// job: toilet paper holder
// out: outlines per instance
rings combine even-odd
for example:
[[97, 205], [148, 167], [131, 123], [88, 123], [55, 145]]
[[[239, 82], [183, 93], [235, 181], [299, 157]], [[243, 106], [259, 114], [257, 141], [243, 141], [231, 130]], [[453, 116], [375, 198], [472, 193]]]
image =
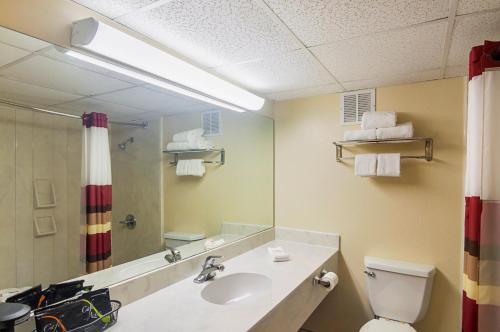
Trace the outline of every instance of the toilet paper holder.
[[320, 274], [314, 277], [313, 280], [313, 284], [317, 285], [321, 285], [327, 288], [331, 287], [330, 286], [330, 281], [321, 279], [327, 274], [327, 272], [324, 268], [320, 273]]

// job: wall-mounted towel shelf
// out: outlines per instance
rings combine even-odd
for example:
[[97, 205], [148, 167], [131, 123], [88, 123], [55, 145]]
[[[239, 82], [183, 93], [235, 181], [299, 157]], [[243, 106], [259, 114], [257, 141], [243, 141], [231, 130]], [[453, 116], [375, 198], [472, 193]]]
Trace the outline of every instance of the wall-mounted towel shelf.
[[400, 159], [424, 159], [427, 161], [431, 161], [433, 158], [433, 139], [428, 137], [414, 137], [416, 138], [396, 139], [367, 140], [340, 141], [333, 142], [336, 148], [336, 161], [341, 162], [344, 160], [354, 159], [354, 157], [343, 157], [343, 146], [352, 146], [366, 144], [399, 144], [403, 143], [424, 142], [424, 155], [402, 155]]
[[225, 163], [225, 149], [223, 148], [221, 149], [203, 149], [181, 150], [166, 150], [162, 152], [174, 155], [174, 160], [170, 162], [171, 165], [176, 166], [179, 159], [179, 155], [184, 154], [191, 154], [212, 153], [219, 153], [220, 155], [220, 160], [215, 161], [207, 160], [209, 161], [204, 161], [204, 163], [211, 164], [215, 164], [224, 165]]

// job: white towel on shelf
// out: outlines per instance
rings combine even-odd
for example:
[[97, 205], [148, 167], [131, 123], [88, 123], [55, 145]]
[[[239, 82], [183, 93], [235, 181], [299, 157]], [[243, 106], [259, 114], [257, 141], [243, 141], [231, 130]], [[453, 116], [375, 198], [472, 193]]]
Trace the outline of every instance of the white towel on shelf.
[[361, 127], [363, 130], [370, 129], [383, 128], [392, 127], [396, 126], [397, 117], [395, 112], [378, 112], [371, 111], [363, 113]]
[[176, 168], [176, 175], [179, 176], [193, 176], [202, 177], [205, 173], [205, 168], [204, 161], [201, 159], [188, 159], [186, 160], [178, 160]]
[[387, 153], [385, 154], [378, 154], [377, 163], [377, 176], [400, 177], [400, 153]]
[[359, 154], [355, 156], [355, 175], [363, 177], [376, 176], [377, 164], [377, 154]]
[[166, 150], [169, 151], [190, 150], [197, 150], [212, 149], [215, 147], [214, 146], [211, 142], [206, 140], [202, 138], [196, 141], [190, 142], [171, 142], [167, 144]]
[[174, 142], [192, 142], [196, 141], [200, 139], [204, 133], [204, 130], [201, 128], [196, 128], [198, 129], [194, 129], [181, 132], [174, 134], [172, 140]]
[[355, 130], [345, 131], [344, 134], [344, 140], [348, 141], [359, 140], [375, 140], [376, 138], [376, 129], [370, 129], [366, 130]]
[[412, 122], [408, 122], [401, 124], [394, 127], [382, 128], [376, 128], [376, 139], [396, 139], [413, 138], [414, 130]]

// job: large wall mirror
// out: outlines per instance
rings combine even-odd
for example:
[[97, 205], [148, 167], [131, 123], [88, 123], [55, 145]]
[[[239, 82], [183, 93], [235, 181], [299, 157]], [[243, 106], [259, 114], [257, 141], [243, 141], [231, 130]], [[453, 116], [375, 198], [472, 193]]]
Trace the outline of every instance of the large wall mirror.
[[[69, 56], [61, 48], [0, 26], [0, 215], [0, 290], [50, 284], [80, 277], [97, 287], [107, 286], [237, 240], [273, 226], [274, 143], [273, 120], [254, 112], [238, 113], [185, 97], [116, 72]], [[112, 196], [111, 206], [104, 202], [95, 206], [86, 199], [85, 178], [90, 167], [83, 158], [91, 154], [80, 116], [93, 112], [107, 114]], [[110, 229], [111, 233], [110, 256], [99, 257], [100, 248], [93, 260], [104, 261], [89, 267], [88, 235], [107, 233]], [[107, 212], [112, 223], [89, 226], [89, 204], [93, 206], [97, 221]], [[97, 163], [92, 166], [95, 172], [109, 172]]]

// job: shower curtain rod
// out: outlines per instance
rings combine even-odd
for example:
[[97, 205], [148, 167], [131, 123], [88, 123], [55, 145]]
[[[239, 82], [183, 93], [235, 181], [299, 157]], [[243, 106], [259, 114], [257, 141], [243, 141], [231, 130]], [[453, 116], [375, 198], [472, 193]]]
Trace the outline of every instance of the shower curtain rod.
[[[36, 112], [48, 114], [53, 115], [61, 116], [78, 119], [82, 120], [84, 118], [81, 116], [64, 113], [48, 110], [36, 107], [29, 106], [13, 102], [6, 100], [0, 99], [0, 103], [20, 108], [22, 108]], [[145, 121], [141, 123], [126, 122], [116, 121], [109, 121], [109, 123], [118, 125], [129, 126], [140, 127], [145, 128], [148, 126], [148, 122]]]

